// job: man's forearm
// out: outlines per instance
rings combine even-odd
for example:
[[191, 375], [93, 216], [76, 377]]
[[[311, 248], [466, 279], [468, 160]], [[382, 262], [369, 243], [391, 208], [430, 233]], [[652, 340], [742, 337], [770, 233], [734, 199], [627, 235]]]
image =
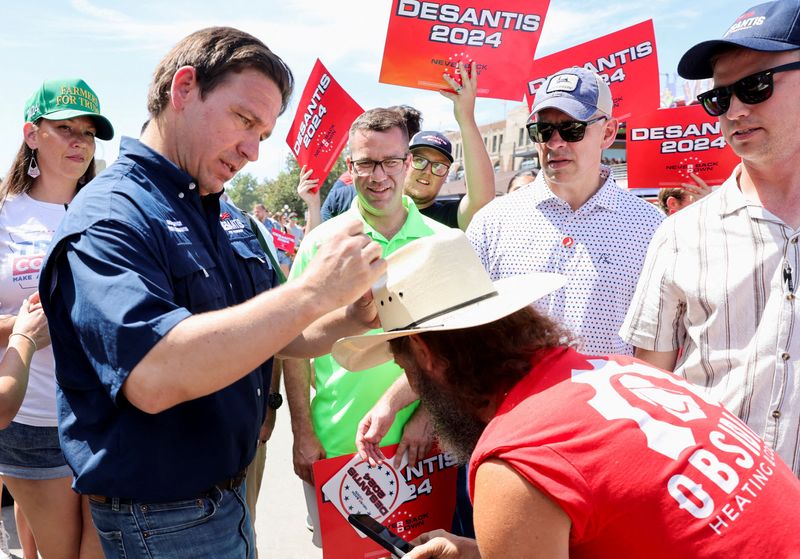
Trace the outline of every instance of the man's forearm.
[[308, 359], [283, 359], [284, 380], [287, 402], [290, 413], [292, 430], [295, 434], [311, 429], [310, 402], [310, 383], [311, 368]]
[[464, 152], [463, 156], [467, 194], [462, 200], [459, 209], [459, 227], [464, 231], [476, 212], [495, 198], [494, 171], [488, 153], [473, 115], [463, 116], [459, 123], [462, 135], [462, 141]]
[[329, 237], [315, 256], [303, 277], [287, 284], [260, 294], [245, 302], [225, 309], [190, 316], [173, 327], [142, 359], [130, 373], [122, 387], [123, 394], [135, 406], [149, 413], [157, 413], [180, 403], [210, 394], [230, 385], [274, 355], [313, 322], [335, 309], [349, 304], [366, 291], [385, 270], [386, 262], [380, 257], [381, 247], [363, 234], [363, 224], [353, 220]]
[[340, 338], [361, 333], [367, 329], [361, 325], [347, 315], [346, 306], [326, 314], [305, 328], [301, 334], [289, 342], [280, 352], [281, 357], [304, 359], [315, 357], [329, 353], [333, 344]]
[[[330, 310], [323, 305], [321, 299], [306, 291], [301, 281], [263, 293], [244, 303], [222, 310], [194, 315], [180, 322], [159, 341], [131, 372], [123, 386], [123, 392], [132, 404], [149, 413], [157, 413], [180, 403], [213, 393], [231, 384], [257, 367], [291, 341], [297, 333]], [[166, 370], [170, 371], [169, 376], [162, 373]]]
[[410, 385], [405, 374], [403, 374], [390, 386], [381, 398], [395, 414], [419, 399], [419, 397]]

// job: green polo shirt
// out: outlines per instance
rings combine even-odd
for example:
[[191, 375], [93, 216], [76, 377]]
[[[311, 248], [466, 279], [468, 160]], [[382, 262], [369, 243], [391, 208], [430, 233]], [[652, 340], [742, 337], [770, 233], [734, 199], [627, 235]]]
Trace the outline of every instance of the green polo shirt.
[[[327, 354], [314, 359], [316, 392], [311, 404], [311, 413], [314, 429], [329, 458], [356, 452], [355, 437], [358, 424], [385, 392], [404, 371], [392, 361], [358, 373], [349, 372], [338, 364], [331, 355]], [[365, 221], [358, 208], [357, 198], [348, 211], [323, 223], [311, 231], [302, 242], [290, 273], [289, 280], [298, 277], [308, 265], [315, 253], [319, 244], [327, 239], [346, 220], [359, 219], [364, 225], [364, 233], [382, 246], [382, 256], [385, 257], [414, 240], [449, 228], [422, 215], [409, 197], [403, 196], [403, 205], [408, 213], [407, 218], [401, 229], [392, 238], [388, 240]], [[414, 403], [399, 412], [392, 426], [380, 444], [387, 445], [398, 443], [402, 435], [403, 427], [419, 404]]]

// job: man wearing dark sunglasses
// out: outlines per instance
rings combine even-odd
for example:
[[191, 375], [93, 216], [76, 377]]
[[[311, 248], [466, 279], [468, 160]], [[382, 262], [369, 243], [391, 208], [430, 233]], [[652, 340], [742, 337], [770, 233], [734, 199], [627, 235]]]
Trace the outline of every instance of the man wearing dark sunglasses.
[[576, 334], [583, 351], [589, 354], [632, 354], [633, 348], [619, 337], [618, 333], [633, 294], [651, 236], [664, 217], [656, 208], [618, 186], [610, 168], [601, 164], [603, 150], [612, 145], [619, 126], [612, 113], [613, 103], [610, 89], [602, 77], [583, 68], [574, 67], [562, 70], [551, 76], [536, 92], [527, 130], [537, 149], [542, 169], [531, 185], [492, 202], [474, 217], [466, 233], [493, 280], [535, 272], [554, 272], [566, 275], [569, 279], [563, 288], [536, 304]]
[[477, 73], [468, 66], [461, 64], [459, 70], [462, 76], [461, 84], [452, 81], [453, 91], [440, 92], [453, 102], [454, 114], [461, 133], [466, 189], [466, 194], [459, 200], [436, 200], [445, 181], [451, 165], [454, 161], [451, 142], [443, 134], [433, 131], [422, 131], [413, 136], [409, 148], [412, 154], [411, 167], [406, 175], [405, 194], [412, 198], [422, 214], [450, 227], [465, 230], [476, 212], [494, 199], [495, 195], [494, 171], [479, 129], [474, 118], [474, 111], [477, 88]]
[[640, 282], [621, 335], [636, 346], [636, 355], [663, 368], [674, 370], [737, 414], [800, 475], [800, 306], [796, 299], [800, 261], [800, 136], [797, 131], [800, 113], [800, 0], [782, 0], [754, 6], [738, 18], [720, 40], [705, 41], [691, 48], [680, 61], [678, 71], [686, 79], [713, 78], [714, 88], [697, 97], [707, 112], [718, 117], [723, 135], [742, 162], [716, 192], [669, 218], [654, 236]]

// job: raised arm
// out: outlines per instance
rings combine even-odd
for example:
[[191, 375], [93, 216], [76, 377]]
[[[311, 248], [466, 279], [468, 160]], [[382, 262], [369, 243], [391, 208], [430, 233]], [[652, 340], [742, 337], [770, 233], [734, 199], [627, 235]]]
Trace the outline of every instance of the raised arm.
[[308, 209], [308, 217], [304, 232], [306, 234], [321, 223], [321, 214], [320, 185], [318, 179], [311, 179], [312, 169], [306, 170], [306, 166], [302, 166], [300, 173], [301, 173], [297, 191], [300, 198], [305, 202]]
[[[182, 402], [215, 392], [231, 384], [258, 366], [267, 358], [277, 353], [313, 322], [334, 310], [350, 303], [364, 293], [385, 270], [385, 262], [380, 257], [380, 246], [361, 233], [361, 224], [353, 222], [350, 226], [336, 233], [322, 245], [306, 273], [299, 279], [263, 293], [244, 303], [222, 310], [194, 315], [180, 322], [161, 339], [131, 372], [123, 387], [123, 393], [133, 404], [147, 412], [156, 413]], [[170, 375], [163, 375], [164, 370], [172, 371]]]
[[465, 231], [475, 213], [495, 198], [495, 190], [494, 173], [490, 158], [476, 122], [474, 114], [477, 91], [477, 72], [474, 62], [471, 67], [465, 67], [460, 61], [458, 69], [461, 77], [461, 85], [445, 73], [445, 79], [455, 92], [444, 90], [439, 93], [453, 101], [455, 118], [459, 125], [462, 138], [466, 188], [467, 192], [459, 205], [458, 220], [460, 229]]
[[[173, 281], [168, 272], [152, 265], [152, 248], [136, 229], [122, 223], [100, 223], [83, 235], [68, 240], [62, 253], [55, 254], [45, 268], [43, 282], [55, 276], [58, 280], [47, 295], [54, 301], [60, 299], [59, 308], [69, 312], [87, 354], [99, 363], [98, 375], [114, 399], [121, 392], [133, 405], [149, 413], [157, 413], [180, 403], [216, 392], [243, 377], [285, 346], [314, 321], [351, 302], [364, 293], [385, 270], [385, 261], [380, 258], [380, 246], [361, 233], [363, 225], [354, 219], [324, 240], [303, 278], [260, 294], [241, 304], [220, 310], [194, 314], [174, 302]], [[126, 291], [126, 306], [121, 309], [117, 298], [91, 296], [77, 287], [99, 274], [114, 279], [114, 289]], [[114, 332], [115, 344], [108, 341], [108, 332]], [[126, 344], [127, 351], [117, 351], [118, 344]], [[199, 286], [203, 279], [201, 275], [193, 285]]]

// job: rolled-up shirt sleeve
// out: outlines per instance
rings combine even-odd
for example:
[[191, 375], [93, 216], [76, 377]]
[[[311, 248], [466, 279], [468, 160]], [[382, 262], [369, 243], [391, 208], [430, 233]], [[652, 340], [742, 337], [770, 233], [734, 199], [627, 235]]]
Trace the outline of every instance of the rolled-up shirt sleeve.
[[652, 351], [671, 351], [679, 349], [682, 345], [686, 334], [683, 319], [686, 307], [685, 298], [681, 290], [675, 282], [675, 271], [677, 263], [677, 249], [673, 221], [666, 220], [659, 227], [651, 240], [639, 280], [625, 319], [619, 333], [622, 339], [633, 346]]
[[66, 238], [56, 265], [57, 292], [69, 314], [77, 338], [103, 386], [115, 402], [121, 387], [132, 370], [172, 327], [192, 314], [187, 309], [175, 303], [174, 281], [155, 255], [154, 240], [146, 240], [143, 234], [131, 225], [113, 221], [104, 221], [93, 225], [81, 234]]

